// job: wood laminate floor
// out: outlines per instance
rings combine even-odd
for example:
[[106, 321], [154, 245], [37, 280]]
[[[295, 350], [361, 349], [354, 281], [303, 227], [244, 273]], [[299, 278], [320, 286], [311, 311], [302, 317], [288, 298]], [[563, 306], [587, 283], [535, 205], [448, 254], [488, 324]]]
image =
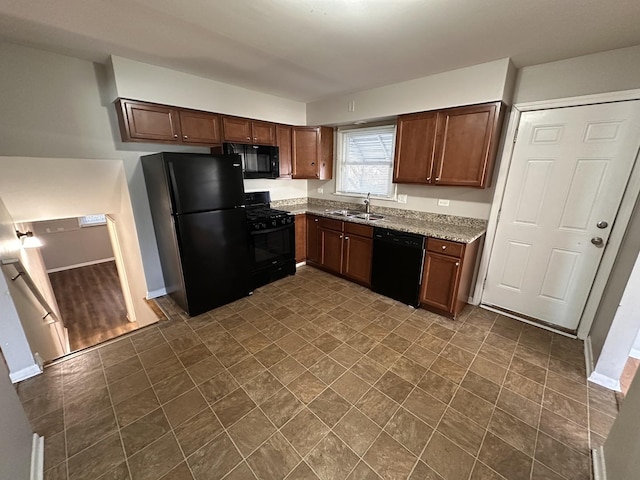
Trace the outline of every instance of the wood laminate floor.
[[129, 322], [126, 316], [126, 309], [115, 263], [113, 261], [57, 272], [49, 274], [51, 282], [60, 310], [61, 315], [68, 330], [71, 350], [74, 351], [94, 345], [138, 328], [138, 324], [134, 322]]

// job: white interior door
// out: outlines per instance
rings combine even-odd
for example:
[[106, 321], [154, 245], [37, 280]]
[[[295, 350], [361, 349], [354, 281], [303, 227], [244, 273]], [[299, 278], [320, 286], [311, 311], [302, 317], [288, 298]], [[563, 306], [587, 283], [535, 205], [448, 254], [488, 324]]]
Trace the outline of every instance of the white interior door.
[[568, 330], [576, 331], [640, 145], [640, 101], [621, 102], [525, 112], [521, 117], [490, 260], [481, 304], [496, 307], [555, 325]]

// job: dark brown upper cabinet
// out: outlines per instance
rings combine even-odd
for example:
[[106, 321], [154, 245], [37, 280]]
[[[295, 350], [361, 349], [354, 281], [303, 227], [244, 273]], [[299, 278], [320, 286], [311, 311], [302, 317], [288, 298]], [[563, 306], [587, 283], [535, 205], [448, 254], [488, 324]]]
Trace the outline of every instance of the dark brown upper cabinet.
[[217, 114], [177, 108], [168, 106], [135, 101], [124, 99], [119, 99], [115, 101], [121, 134], [123, 141], [181, 144], [204, 145], [216, 145], [221, 143], [220, 118]]
[[394, 175], [393, 182], [398, 183], [430, 183], [432, 174], [437, 120], [437, 112], [426, 112], [399, 116], [397, 121], [395, 159], [394, 164]]
[[329, 127], [293, 127], [292, 132], [292, 178], [297, 179], [314, 179], [327, 180], [332, 178], [333, 160], [333, 129]]
[[279, 149], [279, 162], [280, 178], [292, 178], [292, 127], [285, 125], [276, 125], [276, 145]]
[[121, 134], [123, 141], [175, 143], [180, 141], [179, 113], [177, 109], [166, 106], [126, 100], [118, 99], [116, 104]]
[[184, 143], [210, 145], [221, 144], [221, 137], [220, 120], [219, 115], [181, 110], [179, 113], [182, 141]]
[[275, 145], [276, 141], [276, 126], [272, 123], [237, 117], [223, 116], [223, 136], [225, 142], [248, 143], [270, 145]]
[[503, 115], [501, 102], [459, 107], [436, 111], [398, 116], [397, 126], [396, 150], [394, 164], [394, 183], [420, 183], [424, 184], [486, 188], [490, 184], [498, 146]]

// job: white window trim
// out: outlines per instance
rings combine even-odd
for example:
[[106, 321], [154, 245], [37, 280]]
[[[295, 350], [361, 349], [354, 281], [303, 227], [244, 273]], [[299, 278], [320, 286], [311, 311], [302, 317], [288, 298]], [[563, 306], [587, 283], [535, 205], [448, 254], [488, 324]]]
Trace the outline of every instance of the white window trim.
[[[394, 127], [394, 139], [397, 132], [395, 123], [389, 123], [387, 124], [381, 124], [373, 126], [361, 127], [338, 127], [337, 132], [336, 167], [335, 171], [336, 177], [334, 195], [355, 198], [366, 198], [367, 194], [362, 194], [343, 192], [339, 190], [342, 179], [342, 165], [344, 157], [344, 134], [349, 132], [358, 131], [374, 130], [383, 127]], [[397, 184], [393, 183], [393, 176], [391, 180], [390, 196], [383, 196], [371, 194], [371, 198], [382, 201], [397, 202]], [[395, 152], [395, 140], [392, 149], [392, 159], [394, 158]]]
[[[102, 226], [107, 224], [106, 215], [102, 214], [96, 214], [92, 215], [88, 215], [80, 217], [78, 217], [78, 224], [80, 228], [89, 228], [98, 226]], [[87, 223], [83, 223], [82, 220], [84, 218], [94, 216], [99, 216], [97, 215], [101, 215], [105, 217], [104, 221]]]

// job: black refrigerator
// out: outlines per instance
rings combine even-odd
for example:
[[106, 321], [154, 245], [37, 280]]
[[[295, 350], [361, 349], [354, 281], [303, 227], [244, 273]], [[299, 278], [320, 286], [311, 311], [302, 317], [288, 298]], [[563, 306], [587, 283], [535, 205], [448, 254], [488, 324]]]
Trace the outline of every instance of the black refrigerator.
[[190, 315], [194, 316], [248, 295], [250, 291], [249, 280], [250, 272], [248, 238], [244, 200], [243, 174], [239, 156], [178, 153], [159, 153], [142, 157], [142, 165], [167, 293]]

